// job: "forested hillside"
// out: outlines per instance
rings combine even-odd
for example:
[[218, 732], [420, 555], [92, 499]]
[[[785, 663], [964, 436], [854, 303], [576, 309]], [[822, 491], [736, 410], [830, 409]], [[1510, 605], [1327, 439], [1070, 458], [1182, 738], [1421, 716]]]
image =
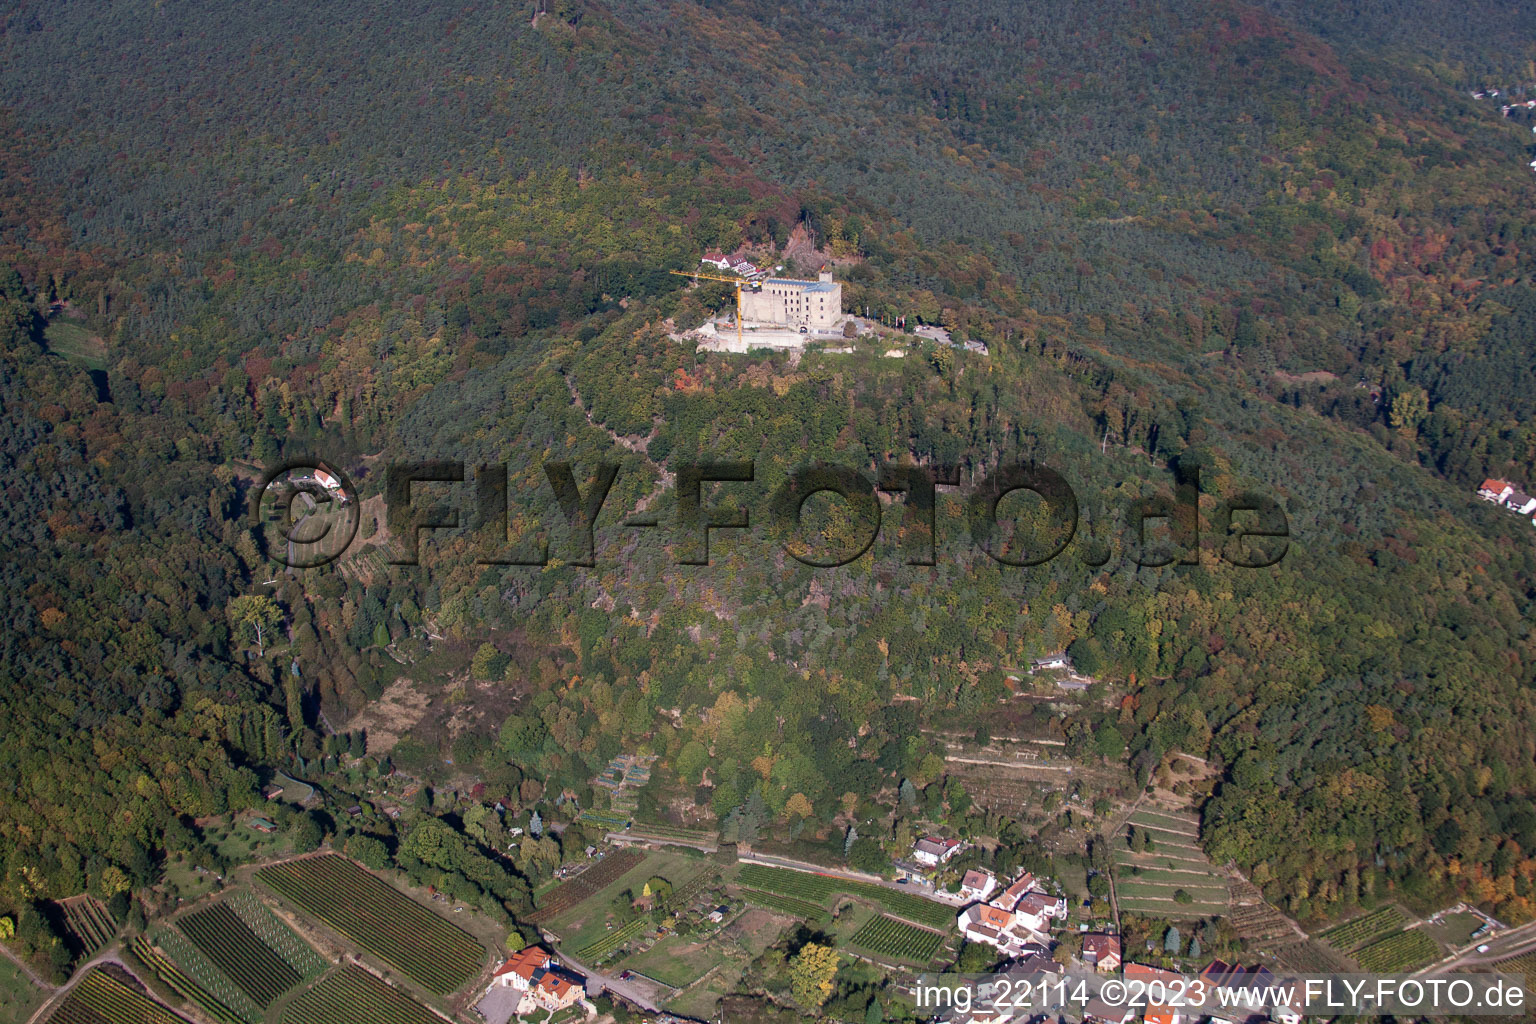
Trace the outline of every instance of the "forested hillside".
[[[1347, 4], [972, 4], [552, 1], [536, 20], [526, 5], [128, 3], [12, 3], [0, 12], [0, 363], [7, 577], [0, 841], [9, 901], [72, 895], [116, 865], [145, 882], [179, 822], [254, 804], [263, 772], [325, 754], [325, 729], [380, 697], [395, 666], [379, 647], [431, 634], [504, 649], [518, 708], [420, 755], [423, 767], [449, 756], [510, 788], [579, 789], [620, 748], [662, 751], [721, 821], [753, 805], [811, 832], [912, 782], [929, 805], [961, 804], [923, 721], [991, 707], [1010, 668], [1060, 648], [1125, 697], [1057, 724], [1077, 755], [1129, 758], [1143, 782], [1173, 750], [1208, 758], [1220, 774], [1201, 840], [1298, 917], [1328, 916], [1389, 889], [1419, 902], [1462, 894], [1513, 920], [1536, 913], [1533, 529], [1469, 493], [1486, 474], [1536, 483], [1529, 344], [1536, 245], [1531, 112], [1468, 95], [1483, 87], [1536, 96], [1527, 6], [1405, 3], [1366, 17]], [[892, 505], [872, 551], [841, 569], [810, 569], [788, 558], [767, 526], [715, 538], [710, 567], [677, 566], [674, 535], [622, 525], [641, 500], [670, 524], [676, 468], [702, 458], [756, 460], [756, 481], [728, 490], [760, 525], [789, 468], [816, 459], [862, 469], [905, 460], [958, 467], [966, 484], [1017, 461], [1041, 461], [1070, 479], [1091, 522], [1066, 556], [1038, 569], [1000, 566], [971, 542], [959, 497], [941, 497], [938, 564], [905, 565]], [[337, 461], [374, 496], [389, 458], [508, 462], [517, 543], [561, 520], [542, 465], [569, 459], [584, 487], [599, 459], [622, 466], [597, 528], [596, 567], [563, 564], [563, 527], [546, 531], [557, 560], [544, 569], [479, 565], [468, 533], [428, 540], [422, 565], [362, 579], [335, 566], [279, 579], [244, 517], [257, 466], [309, 451]], [[668, 276], [710, 247], [778, 252], [798, 230], [836, 260], [848, 307], [944, 325], [990, 350], [707, 357], [668, 339], [726, 297]], [[1196, 465], [1210, 501], [1261, 490], [1286, 509], [1293, 542], [1278, 567], [1244, 571], [1208, 555], [1201, 567], [1137, 568], [1116, 517]], [[278, 602], [284, 657], [242, 632], [230, 602], [260, 592]], [[856, 524], [817, 506], [812, 530], [828, 547], [852, 542]], [[478, 857], [459, 839], [457, 871]]]

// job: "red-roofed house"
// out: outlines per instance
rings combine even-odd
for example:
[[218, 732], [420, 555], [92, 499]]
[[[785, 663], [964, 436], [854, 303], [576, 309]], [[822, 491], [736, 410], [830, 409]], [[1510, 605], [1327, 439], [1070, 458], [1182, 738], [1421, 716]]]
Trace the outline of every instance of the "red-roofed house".
[[1028, 920], [996, 906], [978, 903], [970, 906], [959, 915], [957, 923], [962, 934], [970, 941], [987, 944], [1012, 957], [1021, 956], [1027, 948], [1045, 948], [1037, 944], [1042, 938]]
[[1009, 910], [1014, 910], [1018, 903], [1034, 884], [1035, 879], [1032, 873], [1026, 872], [1006, 889], [992, 900], [993, 905]]
[[948, 861], [962, 849], [964, 844], [957, 840], [934, 837], [926, 837], [917, 841], [913, 848], [912, 860], [929, 867], [935, 867]]
[[584, 993], [583, 986], [571, 978], [547, 969], [536, 983], [532, 991], [533, 998], [540, 1006], [552, 1013], [556, 1012], [572, 1005], [581, 999]]
[[731, 264], [730, 258], [721, 253], [712, 251], [706, 253], [700, 261], [702, 263], [711, 264], [721, 270], [728, 269]]
[[1183, 1016], [1179, 1011], [1168, 1007], [1148, 1005], [1143, 1018], [1145, 1024], [1182, 1024]]
[[1127, 979], [1140, 979], [1145, 981], [1160, 980], [1171, 983], [1180, 981], [1182, 976], [1176, 972], [1138, 963], [1132, 962], [1125, 965], [1123, 973]]
[[1515, 489], [1513, 485], [1505, 481], [1493, 478], [1489, 478], [1484, 480], [1478, 489], [1477, 493], [1486, 500], [1498, 503], [1503, 501], [1513, 493]]
[[526, 991], [532, 987], [536, 973], [548, 969], [552, 962], [550, 954], [536, 946], [530, 946], [512, 955], [493, 973], [491, 984], [512, 987], [521, 991]]
[[1101, 972], [1112, 972], [1119, 969], [1122, 959], [1120, 938], [1116, 935], [1101, 933], [1092, 933], [1083, 936], [1083, 960]]

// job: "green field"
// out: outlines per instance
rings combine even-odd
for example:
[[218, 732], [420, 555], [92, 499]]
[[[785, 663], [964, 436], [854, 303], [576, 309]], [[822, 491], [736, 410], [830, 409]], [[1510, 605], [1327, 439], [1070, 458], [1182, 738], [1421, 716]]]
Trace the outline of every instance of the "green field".
[[21, 969], [7, 957], [0, 957], [0, 1024], [23, 1024], [43, 1001], [44, 993], [32, 983]]
[[159, 956], [140, 943], [134, 949], [173, 988], [198, 1005], [214, 1004], [209, 1011], [217, 1017], [222, 1007], [248, 1021], [260, 1021], [264, 1010], [238, 985], [212, 962], [204, 952], [177, 930], [158, 925], [151, 928], [148, 938], [165, 956]]
[[713, 845], [718, 838], [718, 832], [712, 830], [694, 829], [662, 824], [643, 823], [638, 821], [633, 823], [627, 833], [632, 836], [671, 840], [704, 845]]
[[1466, 945], [1471, 941], [1472, 935], [1484, 925], [1483, 919], [1470, 911], [1445, 915], [1437, 922], [1433, 924], [1426, 923], [1423, 927], [1436, 940], [1453, 948], [1458, 948]]
[[443, 1019], [407, 996], [359, 967], [348, 965], [297, 997], [286, 1007], [280, 1018], [281, 1024], [421, 1024], [442, 1024]]
[[613, 850], [579, 874], [541, 894], [538, 899], [536, 911], [528, 917], [532, 923], [544, 923], [572, 908], [604, 888], [645, 860], [645, 853], [631, 848]]
[[622, 926], [612, 929], [603, 936], [577, 950], [575, 955], [578, 959], [588, 963], [599, 963], [628, 941], [643, 934], [650, 923], [649, 917], [642, 915]]
[[1169, 837], [1170, 841], [1179, 840], [1193, 843], [1198, 835], [1199, 829], [1198, 822], [1193, 819], [1156, 811], [1141, 809], [1133, 813], [1128, 820], [1130, 824], [1143, 826], [1153, 830], [1166, 830], [1180, 835]]
[[1353, 954], [1363, 969], [1372, 972], [1410, 972], [1433, 962], [1441, 957], [1441, 950], [1429, 936], [1418, 928], [1399, 932], [1361, 948]]
[[248, 889], [242, 888], [230, 895], [226, 901], [230, 907], [258, 937], [306, 980], [319, 977], [330, 965], [328, 961], [284, 923]]
[[107, 368], [106, 349], [105, 344], [85, 327], [69, 321], [56, 319], [48, 324], [43, 335], [49, 351], [91, 369], [102, 370]]
[[[645, 882], [652, 876], [664, 877], [673, 885], [674, 893], [687, 889], [698, 875], [715, 871], [718, 866], [709, 861], [675, 852], [614, 851], [608, 858], [617, 858], [622, 854], [630, 854], [621, 863], [627, 867], [620, 873], [608, 870], [603, 873], [603, 884], [599, 887], [588, 886], [579, 900], [551, 918], [539, 917], [537, 922], [559, 935], [563, 946], [574, 951], [599, 945], [612, 932], [608, 927], [610, 902], [626, 888], [638, 896]], [[578, 882], [587, 877], [585, 873], [573, 881]]]
[[85, 895], [63, 900], [59, 905], [63, 912], [70, 932], [76, 936], [87, 959], [116, 935], [117, 925], [104, 905], [93, 896]]
[[811, 904], [830, 905], [840, 894], [880, 904], [892, 915], [937, 929], [946, 929], [953, 925], [956, 914], [953, 907], [877, 884], [748, 863], [742, 867], [737, 878], [738, 884], [751, 890], [791, 897]]
[[356, 943], [361, 948], [438, 995], [446, 995], [463, 986], [480, 971], [487, 952], [471, 935], [345, 858], [327, 854], [263, 868], [255, 877], [272, 891]]
[[911, 925], [897, 919], [882, 915], [871, 919], [851, 937], [849, 945], [879, 957], [921, 965], [928, 963], [938, 951], [945, 938], [940, 933]]

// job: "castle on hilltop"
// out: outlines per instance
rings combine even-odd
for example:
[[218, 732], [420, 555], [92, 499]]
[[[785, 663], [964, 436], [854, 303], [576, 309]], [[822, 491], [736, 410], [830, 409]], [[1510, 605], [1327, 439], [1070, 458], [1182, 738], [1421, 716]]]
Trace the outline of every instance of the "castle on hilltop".
[[760, 289], [742, 289], [740, 299], [742, 320], [814, 329], [831, 329], [842, 316], [842, 285], [834, 280], [830, 270], [822, 268], [816, 281], [769, 277], [762, 281]]

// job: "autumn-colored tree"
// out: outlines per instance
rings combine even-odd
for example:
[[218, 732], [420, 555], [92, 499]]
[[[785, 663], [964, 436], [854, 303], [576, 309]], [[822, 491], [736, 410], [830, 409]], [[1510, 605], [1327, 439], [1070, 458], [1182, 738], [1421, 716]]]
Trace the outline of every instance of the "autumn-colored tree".
[[821, 1006], [830, 996], [833, 990], [833, 979], [838, 969], [838, 955], [833, 947], [815, 943], [807, 943], [789, 962], [791, 985], [794, 998], [804, 1006], [812, 1008]]

